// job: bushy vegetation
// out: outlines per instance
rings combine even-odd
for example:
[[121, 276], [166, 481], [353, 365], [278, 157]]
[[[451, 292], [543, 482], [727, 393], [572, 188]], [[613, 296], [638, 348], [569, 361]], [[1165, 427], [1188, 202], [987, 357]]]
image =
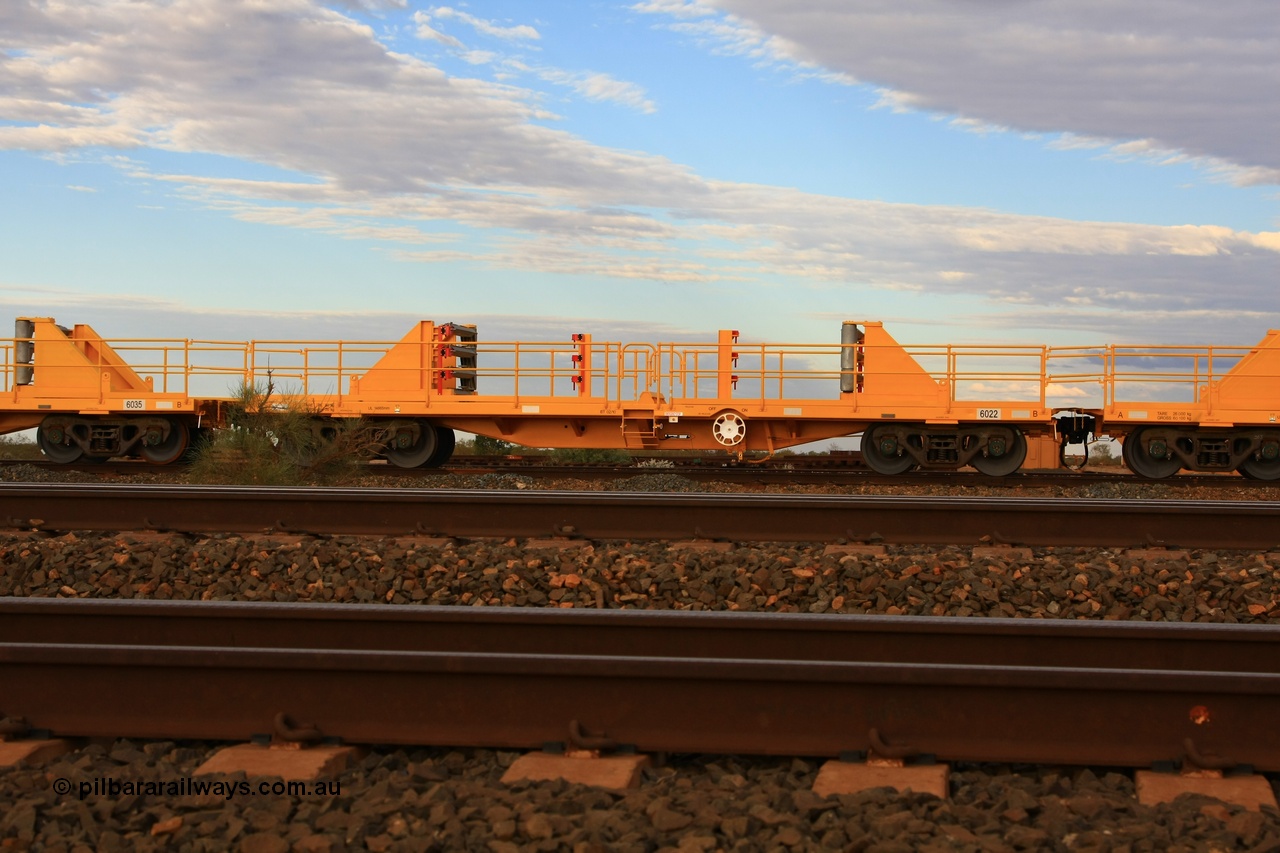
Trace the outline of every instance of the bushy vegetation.
[[41, 459], [43, 455], [34, 441], [27, 440], [20, 436], [0, 436], [0, 459], [27, 459], [34, 460]]
[[359, 464], [379, 453], [382, 444], [372, 429], [358, 419], [334, 419], [311, 407], [302, 395], [278, 395], [270, 382], [265, 386], [240, 386], [228, 406], [228, 428], [216, 431], [193, 450], [193, 461], [188, 473], [191, 482], [213, 484], [286, 486], [291, 485], [332, 485], [353, 481], [360, 472]]
[[549, 451], [549, 459], [552, 463], [569, 464], [613, 464], [622, 465], [629, 464], [632, 460], [631, 456], [625, 450], [605, 448], [560, 448]]
[[519, 448], [510, 442], [481, 435], [477, 435], [471, 443], [470, 453], [476, 455], [493, 456], [510, 455], [525, 448]]
[[1119, 467], [1122, 462], [1119, 453], [1120, 446], [1111, 441], [1098, 441], [1089, 445], [1089, 463], [1094, 466], [1107, 467]]
[[455, 452], [464, 455], [493, 456], [516, 456], [535, 455], [546, 458], [548, 464], [629, 464], [633, 459], [625, 450], [594, 448], [561, 448], [545, 449], [528, 447], [510, 442], [477, 434], [472, 440], [464, 440], [457, 443]]

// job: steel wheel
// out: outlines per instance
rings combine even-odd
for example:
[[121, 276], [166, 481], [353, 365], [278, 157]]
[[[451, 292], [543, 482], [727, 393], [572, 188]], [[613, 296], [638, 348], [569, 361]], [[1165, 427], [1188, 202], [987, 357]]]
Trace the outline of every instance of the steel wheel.
[[999, 455], [991, 451], [988, 456], [980, 454], [973, 457], [970, 463], [979, 472], [989, 476], [1003, 477], [1013, 473], [1019, 469], [1025, 461], [1027, 453], [1027, 446], [1025, 438], [1020, 431], [1013, 428], [1011, 441], [1005, 441], [1001, 436], [993, 436], [988, 442], [988, 451], [1000, 450]]
[[425, 464], [426, 467], [439, 467], [445, 464], [451, 457], [455, 448], [456, 438], [453, 429], [442, 427], [433, 427], [437, 437], [437, 447]]
[[1275, 460], [1265, 461], [1251, 459], [1241, 464], [1238, 469], [1241, 474], [1251, 479], [1260, 480], [1275, 480], [1280, 479], [1280, 462]]
[[70, 439], [61, 426], [51, 426], [45, 423], [37, 431], [37, 444], [42, 453], [51, 461], [57, 464], [69, 464], [78, 461], [83, 454], [82, 449]]
[[168, 421], [169, 431], [168, 436], [158, 443], [154, 444], [147, 444], [144, 439], [140, 446], [142, 457], [153, 464], [164, 465], [170, 464], [181, 458], [187, 450], [189, 443], [189, 432], [186, 424], [176, 421]]
[[403, 444], [398, 440], [409, 433], [394, 434], [386, 444], [383, 452], [389, 462], [401, 468], [416, 468], [426, 466], [436, 452], [440, 442], [439, 432], [430, 424], [424, 421], [418, 423], [419, 433], [417, 440], [411, 444]]
[[1280, 479], [1280, 453], [1277, 453], [1277, 443], [1275, 438], [1269, 438], [1264, 441], [1258, 456], [1252, 457], [1241, 464], [1238, 469], [1242, 475], [1252, 479], [1261, 480], [1275, 480]]
[[861, 442], [861, 451], [863, 460], [867, 466], [877, 473], [888, 475], [903, 474], [915, 465], [915, 460], [889, 431], [881, 427], [871, 427], [864, 432]]
[[[1123, 440], [1122, 457], [1127, 467], [1134, 473], [1147, 479], [1162, 479], [1176, 474], [1183, 466], [1163, 442], [1147, 444], [1142, 441], [1146, 429], [1138, 429], [1128, 434]], [[1153, 456], [1151, 450], [1164, 448], [1168, 456]]]

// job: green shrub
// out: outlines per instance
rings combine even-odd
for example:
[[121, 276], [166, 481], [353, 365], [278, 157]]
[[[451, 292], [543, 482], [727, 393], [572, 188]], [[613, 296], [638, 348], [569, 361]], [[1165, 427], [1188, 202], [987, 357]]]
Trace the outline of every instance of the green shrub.
[[37, 460], [43, 458], [43, 455], [34, 441], [29, 441], [19, 436], [13, 435], [0, 436], [0, 459], [24, 459]]
[[1119, 447], [1110, 441], [1103, 440], [1089, 444], [1089, 464], [1104, 467], [1119, 467], [1123, 462], [1116, 452]]
[[481, 435], [477, 435], [474, 440], [472, 452], [476, 455], [510, 455], [516, 446], [510, 442]]
[[551, 450], [548, 455], [549, 463], [570, 464], [629, 464], [632, 460], [630, 456], [625, 450], [605, 448], [560, 448]]
[[304, 397], [296, 395], [276, 395], [270, 380], [266, 386], [240, 386], [228, 406], [227, 418], [228, 428], [216, 431], [194, 449], [188, 478], [195, 483], [274, 486], [342, 484], [359, 476], [361, 463], [375, 456], [383, 446], [374, 429], [358, 419], [335, 419], [309, 405]]

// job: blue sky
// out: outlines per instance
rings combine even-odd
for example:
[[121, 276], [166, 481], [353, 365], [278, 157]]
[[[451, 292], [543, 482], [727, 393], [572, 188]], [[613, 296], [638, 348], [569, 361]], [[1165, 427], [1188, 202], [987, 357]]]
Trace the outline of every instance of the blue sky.
[[488, 337], [557, 339], [581, 330], [609, 340], [709, 339], [723, 326], [756, 340], [837, 341], [841, 318], [882, 319], [905, 341], [1252, 343], [1280, 323], [1280, 108], [1280, 19], [1253, 2], [1082, 0], [1078, 3], [814, 0], [622, 0], [618, 2], [411, 2], [20, 0], [0, 6], [0, 311], [91, 323], [108, 336], [395, 338], [417, 317], [478, 323]]

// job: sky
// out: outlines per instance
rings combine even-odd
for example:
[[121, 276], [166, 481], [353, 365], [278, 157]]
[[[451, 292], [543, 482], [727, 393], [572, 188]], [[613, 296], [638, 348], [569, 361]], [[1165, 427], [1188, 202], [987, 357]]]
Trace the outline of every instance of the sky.
[[577, 331], [622, 341], [707, 340], [726, 327], [753, 341], [838, 342], [841, 320], [882, 320], [902, 342], [1095, 344], [1099, 342], [1252, 344], [1280, 323], [1280, 15], [1254, 0], [982, 0], [477, 0], [449, 5], [408, 0], [5, 0], [0, 3], [0, 313], [89, 323], [107, 337], [396, 339], [417, 319], [478, 323], [482, 338], [560, 340]]

